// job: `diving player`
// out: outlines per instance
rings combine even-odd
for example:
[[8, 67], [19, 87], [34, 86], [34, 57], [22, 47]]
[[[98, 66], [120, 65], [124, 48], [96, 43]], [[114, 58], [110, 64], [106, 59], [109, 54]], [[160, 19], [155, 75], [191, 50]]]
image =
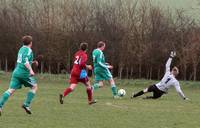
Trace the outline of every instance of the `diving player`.
[[180, 87], [179, 81], [176, 78], [176, 77], [179, 73], [179, 71], [177, 67], [173, 67], [171, 71], [170, 72], [170, 67], [172, 60], [172, 58], [176, 56], [176, 53], [172, 51], [168, 60], [166, 64], [166, 69], [165, 74], [161, 81], [159, 83], [152, 85], [145, 89], [139, 92], [134, 94], [134, 92], [131, 97], [132, 98], [134, 98], [142, 95], [149, 92], [153, 92], [153, 96], [149, 96], [145, 98], [148, 99], [157, 99], [161, 97], [162, 95], [167, 93], [169, 88], [174, 87], [175, 87], [176, 91], [180, 96], [182, 99], [187, 100], [188, 100], [182, 91]]

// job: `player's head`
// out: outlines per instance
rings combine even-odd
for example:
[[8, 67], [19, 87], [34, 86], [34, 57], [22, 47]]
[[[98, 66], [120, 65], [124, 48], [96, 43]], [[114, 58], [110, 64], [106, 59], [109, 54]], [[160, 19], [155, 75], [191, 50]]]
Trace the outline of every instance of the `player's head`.
[[101, 50], [103, 51], [104, 50], [106, 45], [105, 42], [101, 41], [100, 40], [97, 44], [97, 47]]
[[22, 39], [23, 45], [27, 46], [32, 47], [32, 36], [26, 35], [27, 36], [23, 36]]
[[88, 43], [84, 42], [83, 41], [80, 45], [80, 49], [83, 51], [86, 51], [88, 47]]
[[177, 76], [179, 74], [179, 70], [175, 65], [172, 69], [171, 73], [175, 76]]

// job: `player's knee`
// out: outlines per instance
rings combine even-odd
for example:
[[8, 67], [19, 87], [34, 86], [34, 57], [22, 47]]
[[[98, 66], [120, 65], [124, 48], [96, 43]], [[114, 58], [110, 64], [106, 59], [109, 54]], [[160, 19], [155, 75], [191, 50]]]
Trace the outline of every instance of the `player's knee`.
[[71, 84], [69, 88], [71, 88], [72, 92], [74, 90], [77, 85], [78, 84]]
[[148, 88], [146, 88], [142, 91], [145, 93], [149, 92], [148, 91]]
[[87, 82], [83, 84], [87, 87], [85, 88], [91, 87], [91, 86], [90, 82]]
[[15, 91], [15, 89], [10, 89], [10, 88], [6, 91], [8, 92], [12, 95]]
[[115, 84], [115, 83], [113, 78], [112, 77], [109, 81], [111, 85]]
[[102, 81], [101, 83], [100, 81], [99, 86], [101, 88], [104, 86]]
[[38, 91], [38, 87], [39, 86], [35, 85], [31, 88], [32, 92], [36, 93], [37, 89]]
[[73, 91], [75, 90], [75, 87], [73, 86], [68, 87]]
[[92, 86], [89, 85], [85, 87], [88, 89], [92, 89]]

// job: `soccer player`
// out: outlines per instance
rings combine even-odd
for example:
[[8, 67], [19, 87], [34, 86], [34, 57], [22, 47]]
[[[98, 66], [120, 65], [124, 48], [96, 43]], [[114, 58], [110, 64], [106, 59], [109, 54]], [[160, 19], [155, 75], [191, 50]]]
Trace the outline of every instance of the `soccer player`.
[[166, 64], [166, 69], [165, 74], [161, 81], [158, 83], [154, 85], [152, 85], [145, 89], [135, 94], [133, 93], [131, 97], [132, 98], [134, 98], [142, 95], [149, 92], [153, 92], [153, 96], [149, 96], [145, 98], [148, 99], [157, 99], [161, 97], [162, 95], [167, 93], [169, 88], [172, 88], [170, 87], [174, 86], [177, 92], [182, 98], [182, 99], [187, 100], [189, 99], [187, 98], [186, 98], [180, 87], [179, 81], [175, 78], [179, 73], [179, 71], [177, 67], [173, 67], [171, 71], [170, 72], [170, 67], [172, 60], [172, 58], [176, 56], [176, 53], [172, 51], [168, 60]]
[[74, 90], [78, 83], [79, 82], [83, 83], [85, 85], [87, 94], [88, 96], [88, 104], [91, 105], [97, 102], [94, 100], [93, 99], [93, 94], [91, 86], [87, 75], [86, 68], [90, 70], [92, 70], [92, 66], [90, 65], [86, 65], [87, 60], [88, 58], [86, 53], [88, 45], [87, 43], [81, 43], [80, 46], [80, 50], [75, 53], [74, 58], [74, 62], [73, 67], [71, 71], [70, 78], [70, 86], [64, 90], [63, 94], [60, 94], [59, 96], [59, 100], [62, 105], [64, 101], [64, 97], [65, 97]]
[[33, 77], [35, 74], [31, 67], [32, 63], [38, 63], [37, 61], [33, 61], [33, 53], [31, 48], [32, 46], [32, 37], [30, 36], [26, 36], [22, 37], [23, 46], [20, 49], [18, 53], [17, 62], [17, 64], [13, 72], [10, 83], [9, 88], [7, 91], [5, 91], [0, 99], [0, 115], [2, 114], [2, 110], [3, 106], [9, 98], [17, 89], [21, 89], [23, 84], [26, 87], [30, 87], [30, 90], [27, 94], [26, 100], [24, 102], [22, 106], [22, 107], [26, 112], [27, 114], [31, 114], [31, 112], [30, 105], [34, 97], [37, 90], [37, 84], [35, 78]]
[[94, 71], [95, 79], [95, 84], [93, 86], [93, 90], [97, 90], [99, 88], [103, 87], [103, 82], [104, 80], [108, 80], [111, 86], [112, 94], [114, 98], [119, 98], [117, 94], [117, 89], [115, 83], [115, 82], [111, 73], [109, 69], [113, 69], [113, 66], [105, 62], [105, 58], [103, 53], [103, 49], [104, 50], [106, 46], [105, 42], [101, 41], [97, 43], [97, 49], [94, 50], [92, 54], [93, 58]]

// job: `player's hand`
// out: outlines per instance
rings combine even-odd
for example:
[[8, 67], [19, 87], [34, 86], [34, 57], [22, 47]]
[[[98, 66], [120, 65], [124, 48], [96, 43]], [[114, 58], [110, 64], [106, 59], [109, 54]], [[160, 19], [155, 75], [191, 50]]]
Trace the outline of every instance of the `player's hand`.
[[35, 60], [31, 63], [34, 65], [38, 67], [38, 62], [39, 61]]
[[90, 71], [91, 70], [93, 69], [91, 65], [87, 65], [87, 67]]
[[113, 69], [113, 66], [112, 65], [108, 65], [108, 69]]
[[176, 56], [176, 52], [175, 51], [171, 51], [170, 56], [171, 58], [172, 56], [172, 58]]
[[30, 76], [34, 76], [35, 74], [33, 70], [30, 70]]
[[38, 61], [42, 61], [44, 57], [43, 55], [38, 55], [34, 60]]

